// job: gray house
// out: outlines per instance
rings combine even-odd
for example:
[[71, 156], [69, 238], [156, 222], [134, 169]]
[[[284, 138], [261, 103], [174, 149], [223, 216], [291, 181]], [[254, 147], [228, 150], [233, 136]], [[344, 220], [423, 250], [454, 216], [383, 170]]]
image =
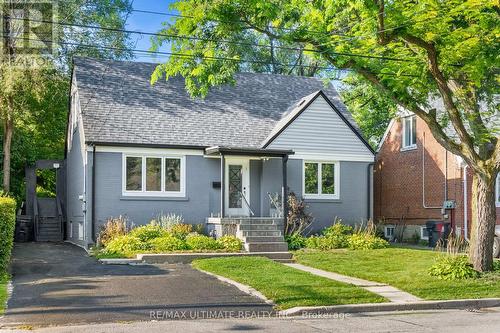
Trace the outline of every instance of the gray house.
[[325, 87], [322, 81], [312, 78], [279, 75], [242, 73], [235, 76], [236, 84], [213, 88], [205, 99], [192, 99], [185, 90], [183, 78], [177, 77], [151, 86], [149, 78], [156, 65], [147, 63], [104, 61], [78, 57], [74, 61], [66, 150], [67, 194], [66, 202], [67, 216], [66, 236], [68, 240], [83, 246], [93, 243], [101, 225], [110, 217], [125, 215], [135, 224], [145, 224], [158, 215], [171, 213], [182, 215], [186, 222], [195, 224], [206, 223], [208, 228], [221, 232], [227, 222], [241, 225], [241, 236], [277, 236], [267, 224], [282, 223], [287, 210], [282, 201], [290, 190], [305, 199], [314, 219], [313, 230], [318, 230], [332, 223], [336, 216], [352, 223], [371, 216], [371, 168], [375, 154], [360, 135], [356, 125], [332, 86]]

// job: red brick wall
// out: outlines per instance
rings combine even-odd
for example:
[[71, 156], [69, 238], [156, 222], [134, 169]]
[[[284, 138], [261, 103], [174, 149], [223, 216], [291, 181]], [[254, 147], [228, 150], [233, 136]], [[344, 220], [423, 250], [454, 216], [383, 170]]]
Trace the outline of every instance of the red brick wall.
[[[374, 214], [376, 219], [383, 219], [390, 223], [398, 224], [403, 218], [407, 225], [422, 225], [428, 220], [444, 220], [440, 208], [424, 208], [422, 187], [423, 177], [423, 170], [425, 170], [425, 206], [430, 207], [441, 207], [445, 197], [445, 181], [447, 186], [447, 199], [456, 201], [456, 208], [448, 211], [448, 216], [445, 220], [449, 222], [463, 230], [463, 215], [464, 210], [463, 195], [463, 169], [454, 155], [446, 151], [433, 137], [428, 127], [421, 119], [417, 118], [417, 148], [413, 150], [401, 151], [402, 141], [402, 123], [400, 119], [394, 121], [377, 156], [374, 172]], [[469, 173], [468, 180], [468, 201], [469, 227], [470, 225], [470, 191], [472, 179]], [[497, 224], [500, 224], [500, 206], [497, 210]], [[423, 168], [422, 162], [425, 157], [425, 163]]]
[[[446, 153], [445, 149], [435, 140], [424, 122], [417, 117], [417, 148], [413, 150], [401, 151], [402, 137], [402, 120], [395, 120], [377, 157], [374, 175], [374, 211], [376, 218], [386, 220], [391, 223], [397, 223], [404, 217], [405, 223], [409, 225], [425, 224], [427, 220], [442, 220], [441, 208], [445, 197], [445, 181], [448, 188], [448, 200], [456, 200], [457, 208], [453, 210], [453, 216], [449, 215], [448, 219], [461, 226], [463, 222], [463, 204], [462, 200], [463, 194], [462, 170], [458, 164], [455, 156], [450, 153]], [[422, 192], [423, 172], [425, 168], [425, 206], [438, 208], [424, 208]], [[445, 180], [445, 155], [449, 163], [447, 167], [448, 173]], [[423, 158], [425, 159], [424, 169], [422, 164]]]

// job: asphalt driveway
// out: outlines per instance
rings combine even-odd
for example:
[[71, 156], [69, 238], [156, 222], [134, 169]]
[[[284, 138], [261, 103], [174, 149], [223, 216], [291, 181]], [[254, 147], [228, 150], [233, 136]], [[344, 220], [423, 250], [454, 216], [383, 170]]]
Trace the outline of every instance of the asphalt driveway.
[[118, 266], [104, 265], [89, 256], [80, 248], [66, 243], [24, 243], [15, 245], [12, 262], [13, 292], [8, 304], [6, 315], [0, 319], [0, 327], [25, 325], [42, 326], [84, 323], [137, 321], [202, 318], [231, 310], [231, 314], [252, 311], [271, 312], [271, 307], [260, 300], [244, 293], [234, 287], [193, 269], [188, 265], [170, 265]]

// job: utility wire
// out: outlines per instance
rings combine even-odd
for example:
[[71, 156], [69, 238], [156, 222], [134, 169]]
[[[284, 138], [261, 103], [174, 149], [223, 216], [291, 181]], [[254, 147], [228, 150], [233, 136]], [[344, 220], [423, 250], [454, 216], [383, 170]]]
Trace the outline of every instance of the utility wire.
[[[273, 65], [272, 63], [265, 61], [230, 58], [226, 57], [218, 57], [199, 55], [171, 52], [153, 51], [136, 49], [122, 48], [107, 46], [84, 44], [63, 41], [58, 44], [78, 47], [95, 48], [117, 51], [123, 51], [137, 53], [141, 53], [161, 55], [193, 59], [230, 61], [242, 63], [249, 63], [265, 65]], [[356, 72], [356, 69], [340, 69], [326, 66], [300, 65], [304, 68], [314, 68], [332, 71], [349, 71]], [[31, 41], [47, 43], [55, 43], [52, 41], [39, 39], [35, 39], [23, 37], [9, 37], [11, 38], [19, 40]], [[415, 77], [420, 77], [416, 75], [392, 73], [373, 73], [371, 74], [379, 75]], [[296, 67], [296, 64], [273, 63], [277, 66], [288, 67]]]
[[[61, 22], [46, 20], [40, 20], [24, 18], [13, 18], [13, 19], [33, 22], [37, 23], [54, 24], [70, 27], [74, 27], [92, 29], [97, 29], [107, 31], [131, 34], [137, 34], [149, 36], [164, 37], [174, 39], [180, 39], [193, 40], [229, 44], [266, 48], [270, 49], [271, 48], [304, 52], [302, 51], [322, 54], [325, 52], [309, 48], [298, 48], [283, 46], [278, 46], [264, 45], [246, 42], [231, 41], [197, 37], [176, 35], [177, 34], [167, 34], [130, 30], [115, 28], [111, 28], [89, 25]], [[340, 56], [354, 57], [374, 59], [389, 61], [406, 62], [410, 62], [415, 60], [391, 57], [367, 55], [365, 54], [361, 54], [338, 52], [329, 52], [329, 54]]]

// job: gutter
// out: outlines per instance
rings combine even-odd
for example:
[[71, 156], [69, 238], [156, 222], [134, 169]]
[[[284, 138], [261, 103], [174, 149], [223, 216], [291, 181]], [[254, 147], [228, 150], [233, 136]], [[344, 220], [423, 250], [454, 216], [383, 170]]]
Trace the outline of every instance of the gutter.
[[96, 163], [96, 146], [94, 143], [93, 147], [92, 156], [92, 180], [91, 178], [92, 186], [92, 190], [91, 195], [92, 193], [91, 202], [91, 231], [92, 235], [91, 236], [92, 240], [96, 245], [95, 230], [95, 183], [96, 175], [95, 177]]

